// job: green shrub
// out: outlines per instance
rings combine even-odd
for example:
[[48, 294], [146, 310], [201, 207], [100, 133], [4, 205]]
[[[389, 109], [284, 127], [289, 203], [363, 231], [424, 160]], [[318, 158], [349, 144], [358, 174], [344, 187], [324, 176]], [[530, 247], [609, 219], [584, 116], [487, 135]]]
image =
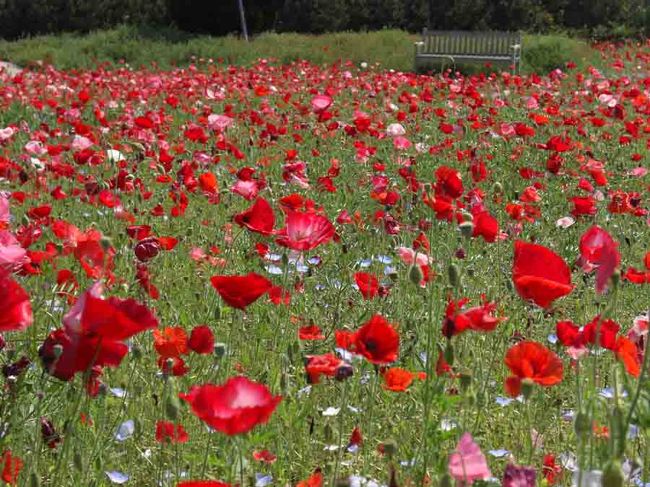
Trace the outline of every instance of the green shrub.
[[[91, 68], [101, 63], [117, 64], [123, 61], [135, 67], [155, 65], [162, 69], [191, 63], [192, 57], [219, 60], [231, 64], [250, 64], [261, 58], [271, 59], [276, 62], [287, 63], [301, 59], [317, 63], [332, 63], [340, 61], [365, 62], [369, 64], [379, 63], [383, 68], [410, 71], [414, 65], [413, 44], [419, 37], [400, 30], [388, 29], [371, 32], [343, 32], [319, 35], [288, 33], [266, 33], [256, 36], [249, 44], [234, 36], [215, 37], [190, 35], [170, 28], [161, 29], [121, 26], [115, 29], [95, 31], [86, 35], [68, 34], [34, 37], [11, 42], [0, 40], [0, 57], [24, 66], [39, 60], [52, 64], [60, 69]], [[580, 64], [594, 59], [593, 51], [586, 42], [561, 35], [526, 35], [523, 42], [522, 55], [522, 71], [545, 73], [570, 61]], [[479, 67], [457, 67], [471, 73], [483, 69]], [[435, 73], [441, 66], [431, 66]]]
[[575, 62], [578, 66], [595, 60], [595, 54], [587, 42], [564, 35], [526, 35], [523, 40], [522, 55], [522, 70], [525, 72], [531, 72], [546, 73], [556, 68], [564, 68], [568, 62]]

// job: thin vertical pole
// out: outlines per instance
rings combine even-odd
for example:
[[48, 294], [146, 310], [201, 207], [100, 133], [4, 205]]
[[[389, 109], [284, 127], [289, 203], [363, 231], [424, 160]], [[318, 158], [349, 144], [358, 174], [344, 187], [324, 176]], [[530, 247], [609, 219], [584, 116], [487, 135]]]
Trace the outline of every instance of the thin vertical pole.
[[240, 16], [242, 32], [245, 40], [248, 42], [249, 38], [248, 37], [248, 32], [245, 15], [243, 0], [238, 0], [238, 4]]

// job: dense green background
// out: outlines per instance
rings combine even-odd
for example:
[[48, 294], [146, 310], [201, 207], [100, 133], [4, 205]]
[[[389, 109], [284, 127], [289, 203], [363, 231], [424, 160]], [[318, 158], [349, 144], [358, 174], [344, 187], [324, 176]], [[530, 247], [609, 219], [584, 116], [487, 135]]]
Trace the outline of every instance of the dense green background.
[[[427, 26], [440, 29], [475, 29], [524, 30], [538, 32], [562, 30], [575, 30], [597, 37], [628, 37], [646, 32], [650, 18], [650, 11], [645, 0], [244, 0], [250, 29], [254, 34], [266, 31], [319, 33], [346, 30], [374, 30], [386, 27], [401, 29], [413, 32]], [[88, 31], [124, 24], [175, 26], [187, 32], [220, 35], [237, 32], [240, 28], [236, 0], [0, 0], [0, 37], [11, 39], [29, 35], [70, 31]]]

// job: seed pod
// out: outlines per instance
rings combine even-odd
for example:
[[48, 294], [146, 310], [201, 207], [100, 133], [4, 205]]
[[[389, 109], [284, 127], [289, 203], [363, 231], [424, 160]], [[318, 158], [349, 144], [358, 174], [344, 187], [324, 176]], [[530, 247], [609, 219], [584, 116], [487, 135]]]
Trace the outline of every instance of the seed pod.
[[131, 354], [134, 360], [138, 360], [141, 359], [143, 354], [142, 349], [139, 345], [135, 344], [133, 344], [131, 350]]
[[326, 442], [331, 442], [334, 436], [331, 426], [330, 426], [328, 422], [324, 427], [324, 438]]
[[447, 363], [451, 366], [454, 362], [454, 351], [453, 346], [450, 340], [449, 340], [447, 344], [447, 346], [444, 351], [444, 358]]
[[36, 472], [31, 472], [30, 477], [30, 487], [40, 487], [41, 483], [40, 478]]
[[453, 487], [454, 483], [449, 473], [445, 473], [441, 478], [439, 483], [439, 487]]
[[473, 233], [474, 227], [473, 223], [470, 221], [466, 221], [462, 223], [459, 226], [460, 231], [463, 236], [464, 237], [468, 239], [471, 238]]
[[579, 411], [576, 415], [574, 421], [574, 430], [577, 436], [581, 437], [586, 435], [590, 433], [591, 429], [591, 420], [588, 414], [583, 411]]
[[605, 465], [603, 469], [602, 487], [623, 487], [624, 483], [624, 476], [622, 470], [620, 461], [615, 459], [610, 459]]
[[410, 267], [409, 272], [409, 280], [416, 286], [420, 284], [424, 277], [424, 275], [420, 266], [416, 264], [415, 264]]
[[106, 252], [112, 247], [112, 242], [110, 238], [106, 236], [102, 236], [100, 240], [100, 244], [105, 253]]
[[78, 472], [82, 472], [84, 471], [83, 458], [80, 452], [78, 450], [74, 452], [73, 457], [73, 464], [76, 470], [80, 471]]
[[459, 287], [461, 279], [460, 272], [458, 268], [454, 263], [450, 264], [447, 270], [448, 271], [448, 275], [449, 281], [452, 287], [456, 288]]
[[466, 392], [470, 387], [472, 383], [472, 379], [473, 379], [471, 371], [467, 370], [460, 373], [460, 379], [461, 389]]
[[624, 429], [625, 420], [623, 412], [618, 405], [613, 408], [611, 419], [611, 438], [614, 449], [613, 453], [616, 458], [620, 458], [624, 455], [626, 440], [626, 435]]
[[177, 421], [181, 407], [180, 401], [176, 393], [172, 391], [170, 392], [165, 400], [165, 412], [167, 416], [170, 420]]
[[219, 360], [225, 356], [227, 349], [227, 347], [225, 343], [215, 343], [214, 352], [215, 357], [218, 361]]

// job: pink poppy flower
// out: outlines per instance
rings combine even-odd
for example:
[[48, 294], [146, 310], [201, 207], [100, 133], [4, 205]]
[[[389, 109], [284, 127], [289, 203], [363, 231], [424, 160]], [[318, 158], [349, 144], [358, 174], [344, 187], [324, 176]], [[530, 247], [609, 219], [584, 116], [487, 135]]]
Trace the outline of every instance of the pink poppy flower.
[[398, 247], [398, 254], [403, 263], [408, 265], [412, 265], [415, 263], [420, 266], [425, 266], [429, 264], [429, 258], [427, 255], [407, 247]]
[[582, 236], [580, 240], [581, 264], [587, 273], [596, 268], [596, 289], [597, 293], [603, 293], [608, 281], [613, 274], [616, 268], [620, 265], [621, 257], [618, 251], [618, 243], [614, 241], [610, 234], [596, 224], [587, 230]]
[[324, 95], [316, 95], [311, 101], [312, 110], [317, 113], [327, 110], [332, 104], [334, 100], [330, 96]]
[[295, 250], [304, 251], [313, 249], [320, 245], [328, 242], [335, 235], [335, 229], [331, 222], [324, 216], [315, 213], [292, 211], [288, 211], [284, 228], [278, 231], [279, 236], [275, 241], [280, 245]]
[[486, 480], [492, 476], [485, 457], [478, 446], [474, 441], [470, 433], [466, 432], [461, 438], [455, 450], [449, 457], [448, 469], [451, 476], [462, 485], [470, 485], [476, 480]]
[[3, 269], [9, 271], [13, 271], [27, 261], [26, 251], [20, 244], [13, 234], [8, 231], [0, 231], [0, 271]]

